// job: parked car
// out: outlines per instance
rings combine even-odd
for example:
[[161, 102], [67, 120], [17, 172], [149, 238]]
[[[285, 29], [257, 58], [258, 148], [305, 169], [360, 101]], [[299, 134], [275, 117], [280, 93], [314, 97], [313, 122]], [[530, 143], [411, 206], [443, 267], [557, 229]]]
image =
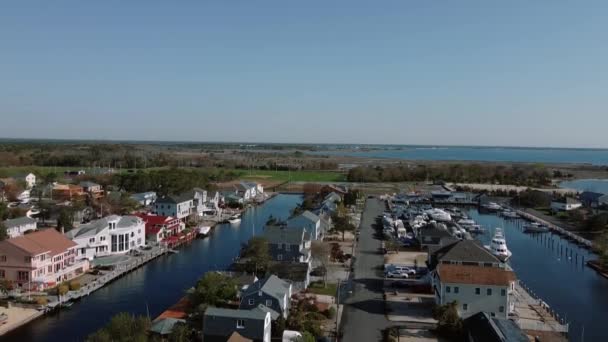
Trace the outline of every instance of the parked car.
[[386, 277], [391, 278], [401, 278], [405, 279], [409, 278], [409, 275], [407, 273], [398, 271], [389, 271], [386, 273]]

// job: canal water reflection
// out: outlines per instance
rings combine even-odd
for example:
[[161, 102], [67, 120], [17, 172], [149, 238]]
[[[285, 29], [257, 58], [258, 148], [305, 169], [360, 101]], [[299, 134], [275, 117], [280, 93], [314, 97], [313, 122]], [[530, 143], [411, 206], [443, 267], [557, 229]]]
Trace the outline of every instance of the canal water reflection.
[[498, 227], [503, 228], [506, 238], [508, 247], [513, 254], [509, 262], [517, 274], [518, 279], [522, 280], [531, 290], [548, 303], [551, 308], [570, 323], [570, 330], [569, 337], [570, 341], [580, 341], [584, 326], [584, 341], [608, 341], [608, 331], [606, 325], [608, 321], [608, 280], [600, 276], [593, 270], [585, 265], [586, 261], [596, 257], [585, 249], [553, 233], [537, 234], [528, 234], [523, 232], [524, 220], [506, 220], [493, 214], [479, 213], [476, 209], [468, 210], [468, 215], [489, 231], [478, 237], [485, 245], [489, 244], [494, 228]]
[[190, 287], [207, 271], [225, 269], [238, 254], [242, 244], [255, 234], [260, 234], [265, 223], [271, 215], [279, 219], [286, 219], [293, 208], [303, 200], [300, 195], [280, 194], [258, 207], [249, 209], [243, 214], [241, 223], [237, 225], [223, 224], [216, 227], [211, 236], [205, 239], [196, 240], [191, 244], [180, 249], [178, 254], [162, 257], [123, 277], [78, 302], [69, 309], [57, 314], [46, 316], [30, 323], [2, 337], [1, 341], [83, 341], [87, 335], [106, 324], [111, 316], [119, 312], [128, 312], [141, 315], [149, 314], [153, 318], [180, 299], [186, 289]]

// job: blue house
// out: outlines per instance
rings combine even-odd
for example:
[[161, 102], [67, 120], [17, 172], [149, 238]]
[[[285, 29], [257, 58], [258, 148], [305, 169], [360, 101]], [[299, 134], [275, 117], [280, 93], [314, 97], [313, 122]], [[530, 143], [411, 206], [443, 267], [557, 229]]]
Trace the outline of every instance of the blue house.
[[304, 227], [311, 237], [311, 240], [322, 240], [324, 235], [321, 225], [321, 219], [317, 215], [310, 211], [306, 211], [301, 214], [292, 218], [287, 221], [287, 227], [290, 228]]

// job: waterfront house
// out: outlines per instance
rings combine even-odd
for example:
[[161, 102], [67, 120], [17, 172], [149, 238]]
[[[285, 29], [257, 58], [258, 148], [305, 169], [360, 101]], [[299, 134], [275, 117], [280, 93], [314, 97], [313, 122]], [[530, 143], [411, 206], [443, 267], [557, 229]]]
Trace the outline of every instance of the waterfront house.
[[78, 184], [82, 187], [83, 191], [91, 196], [91, 198], [98, 199], [102, 197], [103, 197], [103, 191], [101, 185], [98, 184], [90, 181], [83, 181]]
[[224, 342], [234, 337], [235, 332], [241, 336], [256, 342], [271, 342], [271, 314], [262, 310], [239, 310], [210, 307], [205, 312], [203, 322], [203, 342]]
[[321, 219], [317, 215], [310, 211], [306, 211], [290, 219], [287, 222], [287, 227], [290, 228], [304, 227], [310, 235], [312, 240], [323, 240], [324, 233], [321, 229]]
[[187, 218], [191, 213], [191, 209], [193, 205], [193, 198], [190, 197], [189, 194], [183, 194], [179, 196], [164, 196], [157, 199], [154, 205], [154, 214], [161, 216], [170, 216], [175, 217], [185, 222]]
[[[240, 303], [239, 308], [242, 310], [251, 310], [257, 308], [271, 313], [275, 319], [280, 315], [286, 318], [288, 317], [292, 292], [292, 285], [288, 282], [281, 279], [274, 275], [270, 275], [255, 282], [242, 291], [240, 295]], [[276, 312], [278, 315], [274, 314], [272, 311]]]
[[419, 229], [417, 237], [419, 241], [422, 248], [429, 250], [429, 257], [433, 252], [442, 247], [455, 242], [458, 240], [446, 229], [442, 229], [436, 224], [431, 224]]
[[178, 219], [174, 217], [145, 214], [137, 214], [145, 223], [145, 227], [146, 241], [153, 243], [159, 243], [168, 237], [178, 235], [186, 226]]
[[79, 185], [55, 183], [52, 188], [51, 197], [56, 200], [70, 200], [81, 197], [85, 195], [84, 189]]
[[112, 215], [107, 217], [82, 225], [69, 231], [66, 236], [77, 244], [78, 252], [78, 258], [91, 260], [96, 257], [118, 254], [124, 254], [140, 247], [145, 246], [145, 224], [143, 220], [136, 216], [122, 216]]
[[514, 289], [516, 278], [515, 274], [507, 264], [503, 263], [477, 242], [473, 240], [463, 240], [443, 247], [433, 253], [429, 267], [432, 271], [432, 283], [435, 294], [435, 300], [438, 305], [443, 305], [454, 301], [458, 301], [458, 313], [463, 319], [480, 312], [488, 312], [492, 317], [507, 318], [513, 307], [512, 293]]
[[235, 195], [236, 195], [242, 198], [244, 202], [252, 201], [259, 195], [263, 195], [263, 188], [260, 184], [253, 182], [242, 181], [235, 185]]
[[132, 199], [137, 202], [141, 205], [144, 206], [148, 206], [152, 204], [156, 201], [157, 197], [157, 196], [156, 192], [150, 191], [148, 192], [138, 193], [131, 195], [131, 199]]
[[281, 261], [298, 262], [306, 263], [310, 262], [311, 256], [311, 247], [310, 236], [304, 227], [288, 228], [285, 226], [267, 226], [264, 231], [263, 236], [268, 242], [269, 248], [269, 252], [273, 260], [281, 262]]
[[46, 229], [0, 242], [0, 279], [5, 279], [20, 287], [26, 286], [41, 289], [54, 286], [59, 282], [68, 281], [82, 274], [88, 270], [89, 266], [88, 260], [77, 260], [77, 244], [54, 229]]
[[325, 185], [320, 189], [320, 193], [323, 194], [328, 194], [332, 192], [334, 192], [340, 195], [341, 196], [343, 196], [348, 193], [348, 188], [346, 187], [336, 185], [332, 184], [328, 184], [330, 185]]
[[608, 196], [602, 193], [587, 191], [583, 191], [579, 196], [580, 200], [585, 207], [592, 208], [597, 208], [603, 205], [608, 204]]
[[24, 173], [16, 175], [13, 178], [18, 181], [23, 182], [23, 184], [25, 184], [26, 189], [32, 189], [36, 184], [36, 176], [32, 173]]
[[512, 320], [493, 317], [484, 312], [479, 312], [464, 320], [464, 328], [467, 342], [503, 342], [507, 341], [512, 342], [528, 342], [530, 340], [517, 324]]
[[25, 216], [13, 219], [9, 219], [3, 222], [6, 228], [9, 238], [14, 238], [23, 235], [26, 231], [36, 230], [37, 226], [37, 222], [35, 219]]
[[579, 208], [582, 207], [582, 203], [577, 200], [573, 198], [568, 197], [564, 197], [552, 201], [551, 204], [551, 210], [554, 212], [561, 212], [574, 210]]

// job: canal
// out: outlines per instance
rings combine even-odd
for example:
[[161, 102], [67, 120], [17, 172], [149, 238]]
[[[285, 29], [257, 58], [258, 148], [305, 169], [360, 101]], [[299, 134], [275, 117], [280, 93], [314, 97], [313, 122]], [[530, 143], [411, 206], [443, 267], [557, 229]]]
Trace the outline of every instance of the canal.
[[608, 341], [608, 329], [605, 325], [608, 320], [608, 280], [600, 276], [593, 270], [585, 265], [586, 261], [595, 258], [593, 254], [584, 249], [553, 233], [535, 234], [529, 234], [523, 233], [524, 220], [505, 220], [493, 214], [481, 214], [475, 209], [471, 209], [467, 214], [490, 232], [478, 237], [485, 244], [489, 244], [492, 234], [492, 230], [496, 227], [503, 228], [506, 238], [508, 247], [513, 254], [509, 261], [517, 276], [521, 280], [535, 293], [545, 301], [555, 311], [570, 324], [570, 330], [569, 337], [570, 341], [582, 341], [584, 336], [584, 341]]
[[225, 269], [238, 254], [242, 244], [255, 234], [260, 234], [270, 215], [280, 219], [286, 219], [292, 209], [302, 201], [301, 195], [280, 194], [260, 206], [249, 209], [245, 212], [239, 225], [222, 224], [217, 226], [210, 237], [193, 241], [191, 244], [180, 249], [178, 254], [164, 256], [128, 274], [78, 302], [69, 309], [59, 313], [42, 317], [2, 337], [2, 341], [83, 341], [87, 335], [106, 324], [113, 315], [120, 312], [128, 312], [140, 315], [149, 315], [153, 318], [176, 302], [184, 295], [184, 291], [195, 284], [196, 280], [208, 271]]

